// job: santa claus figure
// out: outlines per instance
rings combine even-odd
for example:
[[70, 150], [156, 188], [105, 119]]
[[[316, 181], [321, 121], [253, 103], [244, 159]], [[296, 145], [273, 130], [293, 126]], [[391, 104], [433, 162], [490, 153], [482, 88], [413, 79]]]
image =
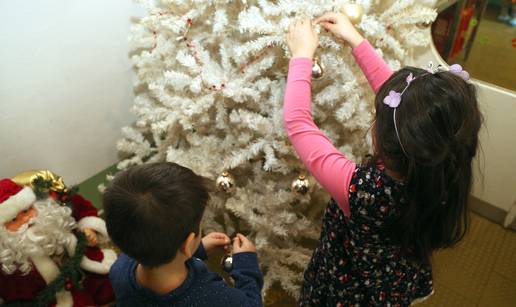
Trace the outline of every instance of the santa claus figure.
[[[35, 193], [30, 187], [19, 185], [9, 179], [2, 179], [0, 183], [0, 305], [13, 303], [44, 306], [100, 306], [114, 301], [114, 295], [107, 275], [112, 264], [116, 259], [116, 253], [109, 249], [100, 249], [96, 245], [108, 239], [104, 221], [97, 216], [97, 211], [90, 202], [76, 194], [70, 198], [71, 208], [60, 204], [53, 198], [36, 199]], [[76, 263], [72, 262], [75, 254]]]

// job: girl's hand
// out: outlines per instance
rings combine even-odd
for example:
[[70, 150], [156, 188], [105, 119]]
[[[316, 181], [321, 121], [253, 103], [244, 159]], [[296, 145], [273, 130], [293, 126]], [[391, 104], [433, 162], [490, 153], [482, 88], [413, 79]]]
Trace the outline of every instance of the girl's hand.
[[289, 46], [292, 56], [293, 57], [302, 57], [313, 58], [314, 54], [319, 42], [318, 39], [318, 35], [315, 31], [313, 27], [310, 19], [304, 19], [292, 22], [289, 27], [289, 31], [286, 37], [288, 46]]
[[328, 12], [323, 15], [317, 18], [314, 22], [320, 25], [330, 32], [336, 37], [349, 43], [351, 46], [353, 48], [359, 45], [364, 39], [360, 33], [356, 29], [350, 21], [346, 15], [339, 13], [332, 12]]
[[220, 247], [222, 248], [227, 245], [231, 242], [229, 237], [226, 234], [218, 232], [211, 232], [202, 238], [202, 243], [206, 252], [208, 252], [216, 248]]

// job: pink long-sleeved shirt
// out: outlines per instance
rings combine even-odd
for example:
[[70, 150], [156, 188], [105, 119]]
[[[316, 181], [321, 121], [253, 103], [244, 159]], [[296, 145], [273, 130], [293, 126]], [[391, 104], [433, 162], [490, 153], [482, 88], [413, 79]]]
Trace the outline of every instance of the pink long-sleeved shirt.
[[[349, 186], [356, 164], [335, 148], [331, 141], [314, 123], [311, 113], [311, 76], [312, 60], [307, 58], [293, 58], [290, 62], [284, 101], [284, 125], [290, 140], [301, 159], [307, 168], [319, 183], [327, 190], [343, 211], [346, 216], [350, 216], [349, 199]], [[375, 93], [379, 90], [382, 85], [393, 73], [388, 66], [375, 51], [368, 41], [364, 40], [361, 44], [355, 47], [352, 52], [357, 62], [361, 68]]]

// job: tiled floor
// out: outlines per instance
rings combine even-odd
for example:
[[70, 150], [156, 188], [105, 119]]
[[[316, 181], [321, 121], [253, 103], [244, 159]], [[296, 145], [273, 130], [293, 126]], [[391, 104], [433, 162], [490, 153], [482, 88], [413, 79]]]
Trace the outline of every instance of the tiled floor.
[[508, 230], [476, 214], [471, 214], [471, 230], [456, 247], [438, 252], [434, 256], [434, 272], [435, 294], [427, 301], [419, 306], [472, 306], [493, 307], [516, 306], [516, 232]]

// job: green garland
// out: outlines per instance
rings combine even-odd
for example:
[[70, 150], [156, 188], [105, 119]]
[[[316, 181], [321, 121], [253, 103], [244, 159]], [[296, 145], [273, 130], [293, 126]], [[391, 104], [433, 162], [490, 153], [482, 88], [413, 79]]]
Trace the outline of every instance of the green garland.
[[52, 191], [51, 188], [53, 185], [52, 179], [46, 179], [41, 176], [37, 176], [31, 183], [32, 187], [37, 199], [44, 199], [50, 196], [52, 196], [59, 204], [67, 206], [71, 208], [72, 206], [71, 198], [78, 193], [78, 187], [74, 186], [70, 188], [65, 192]]
[[35, 194], [38, 199], [48, 196], [48, 192], [49, 190], [52, 186], [52, 180], [47, 180], [40, 176], [37, 176], [31, 183], [33, 187], [33, 190]]
[[76, 233], [77, 243], [75, 250], [75, 254], [61, 267], [59, 276], [49, 284], [47, 286], [32, 302], [19, 302], [11, 303], [1, 306], [12, 307], [46, 307], [54, 300], [57, 293], [63, 289], [68, 281], [71, 283], [73, 290], [79, 287], [82, 276], [82, 272], [80, 268], [80, 263], [85, 252], [86, 244], [86, 240], [85, 235], [81, 232]]

